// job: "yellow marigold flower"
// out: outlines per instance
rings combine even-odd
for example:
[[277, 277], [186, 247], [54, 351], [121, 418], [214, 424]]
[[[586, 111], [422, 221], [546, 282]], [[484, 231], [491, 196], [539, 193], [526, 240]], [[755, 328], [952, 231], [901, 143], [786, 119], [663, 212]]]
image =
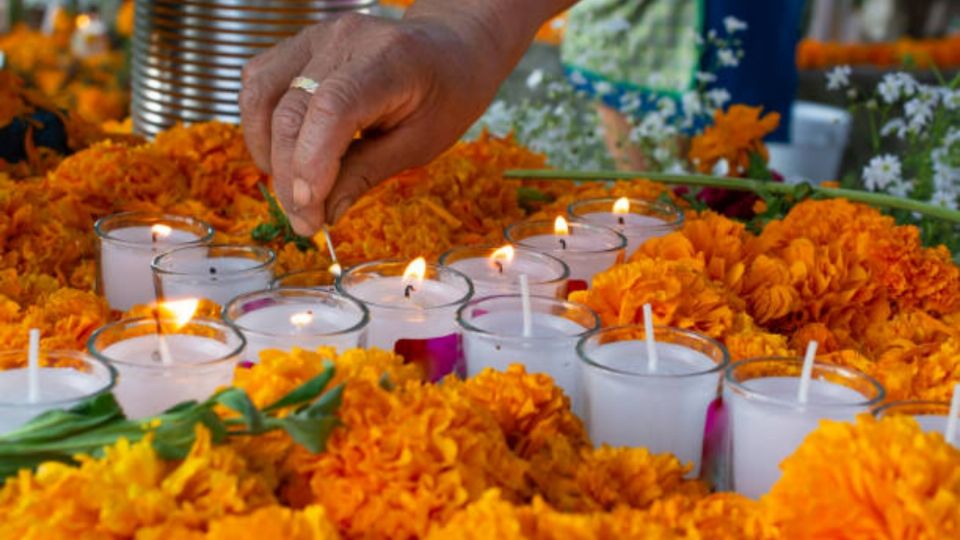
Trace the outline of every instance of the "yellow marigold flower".
[[795, 356], [797, 348], [791, 347], [786, 336], [768, 332], [757, 326], [749, 315], [740, 312], [736, 317], [734, 330], [723, 339], [732, 361], [763, 357], [784, 357]]
[[339, 532], [326, 516], [326, 512], [322, 507], [314, 505], [301, 510], [293, 510], [279, 506], [268, 506], [242, 516], [230, 516], [211, 522], [206, 540], [241, 540], [245, 538], [256, 539], [313, 540], [335, 540], [340, 538]]
[[867, 539], [886, 538], [909, 539], [940, 539], [960, 537], [960, 451], [945, 442], [940, 434], [922, 432], [913, 418], [901, 416], [889, 417], [878, 421], [867, 415], [862, 415], [855, 424], [824, 421], [782, 465], [783, 475], [763, 501], [772, 520], [781, 527], [785, 538], [798, 539]]
[[202, 531], [208, 521], [225, 516], [246, 513], [253, 509], [274, 503], [273, 486], [265, 484], [261, 477], [246, 471], [245, 462], [228, 447], [214, 447], [205, 428], [197, 427], [197, 441], [187, 458], [181, 462], [165, 462], [156, 455], [149, 440], [130, 445], [125, 439], [107, 448], [101, 460], [81, 455], [79, 467], [55, 463], [44, 464], [35, 473], [24, 470], [15, 478], [9, 479], [0, 491], [0, 515], [4, 516], [3, 531], [6, 538], [66, 538], [100, 533], [106, 537], [133, 537], [140, 529], [163, 525]]
[[585, 304], [597, 311], [604, 326], [634, 324], [642, 323], [642, 308], [645, 303], [651, 303], [657, 324], [673, 326], [696, 331], [714, 338], [722, 338], [733, 326], [735, 314], [743, 309], [741, 301], [719, 284], [712, 281], [700, 270], [686, 262], [642, 258], [629, 263], [615, 266], [595, 276], [590, 290], [574, 292], [570, 299]]
[[765, 161], [769, 156], [762, 139], [777, 128], [780, 118], [779, 113], [771, 112], [761, 116], [761, 108], [742, 105], [731, 105], [726, 112], [717, 109], [714, 115], [714, 124], [705, 128], [703, 132], [692, 139], [689, 158], [701, 173], [711, 173], [717, 163], [722, 159], [726, 159], [730, 170], [730, 176], [743, 176], [749, 167], [751, 154], [759, 154]]

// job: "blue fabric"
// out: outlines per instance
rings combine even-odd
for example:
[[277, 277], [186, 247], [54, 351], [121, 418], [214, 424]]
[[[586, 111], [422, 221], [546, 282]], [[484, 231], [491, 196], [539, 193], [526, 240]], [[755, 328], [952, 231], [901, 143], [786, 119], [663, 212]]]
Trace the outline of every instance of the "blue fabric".
[[[765, 111], [778, 111], [782, 117], [778, 129], [766, 139], [773, 141], [785, 141], [789, 139], [792, 104], [795, 98], [798, 76], [795, 59], [795, 49], [800, 36], [805, 0], [706, 0], [704, 23], [705, 28], [723, 28], [723, 17], [733, 16], [747, 23], [748, 29], [739, 33], [745, 55], [737, 68], [719, 70], [716, 86], [726, 89], [732, 95], [731, 103], [741, 103], [754, 106], [762, 105]], [[710, 52], [708, 50], [700, 60], [704, 66]]]

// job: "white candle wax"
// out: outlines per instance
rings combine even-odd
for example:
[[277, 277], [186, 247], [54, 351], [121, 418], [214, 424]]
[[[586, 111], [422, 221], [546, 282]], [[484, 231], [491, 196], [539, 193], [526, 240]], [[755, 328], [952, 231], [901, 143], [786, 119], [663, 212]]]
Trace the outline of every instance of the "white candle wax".
[[241, 257], [221, 257], [199, 258], [178, 261], [174, 273], [161, 273], [162, 292], [165, 299], [193, 298], [205, 298], [224, 306], [234, 298], [242, 294], [269, 288], [273, 278], [271, 269], [258, 260]]
[[471, 318], [468, 324], [486, 333], [470, 331], [464, 333], [463, 342], [468, 376], [474, 376], [487, 367], [502, 371], [506, 370], [510, 364], [519, 363], [524, 365], [529, 373], [547, 373], [572, 399], [576, 397], [577, 357], [574, 345], [587, 328], [570, 319], [545, 313], [532, 312], [531, 336], [527, 337], [522, 336], [522, 312], [497, 312], [488, 313]]
[[588, 223], [606, 226], [619, 232], [627, 238], [627, 246], [626, 250], [627, 256], [631, 255], [648, 239], [665, 235], [672, 231], [666, 227], [667, 221], [655, 217], [633, 213], [618, 214], [611, 212], [591, 212], [578, 217]]
[[[288, 351], [295, 347], [312, 350], [324, 345], [333, 346], [340, 352], [365, 345], [360, 341], [363, 331], [341, 333], [355, 325], [358, 321], [346, 320], [354, 315], [345, 313], [333, 307], [317, 303], [318, 304], [277, 304], [257, 309], [246, 313], [237, 318], [234, 323], [248, 341], [243, 358], [251, 362], [259, 362], [261, 350], [276, 349]], [[309, 314], [309, 322], [298, 326], [291, 322], [291, 316]]]
[[618, 446], [645, 447], [656, 453], [672, 452], [682, 463], [693, 463], [692, 477], [699, 474], [704, 432], [708, 406], [717, 397], [720, 374], [715, 361], [703, 353], [678, 344], [656, 342], [658, 364], [656, 373], [648, 373], [647, 344], [639, 339], [601, 345], [589, 353], [591, 360], [608, 368], [629, 373], [620, 373], [581, 363], [582, 397], [588, 429], [594, 443]]
[[236, 360], [212, 361], [228, 357], [234, 350], [226, 344], [208, 337], [182, 334], [167, 334], [163, 335], [174, 363], [166, 366], [157, 360], [158, 338], [157, 334], [149, 334], [119, 341], [103, 349], [100, 354], [111, 361], [119, 373], [115, 394], [128, 417], [139, 418], [157, 414], [182, 401], [206, 399], [218, 389], [231, 383]]
[[526, 237], [516, 243], [523, 246], [548, 253], [564, 261], [569, 266], [572, 289], [582, 288], [589, 285], [594, 275], [607, 269], [615, 264], [623, 251], [617, 248], [623, 240], [618, 236], [614, 235], [612, 231], [607, 235], [601, 230], [573, 229], [573, 234], [567, 235], [544, 234]]
[[519, 293], [519, 275], [530, 275], [530, 292], [534, 295], [557, 297], [562, 295], [565, 290], [566, 283], [556, 269], [537, 259], [528, 256], [527, 252], [516, 251], [513, 261], [501, 262], [502, 269], [483, 256], [457, 260], [446, 266], [458, 270], [470, 278], [474, 286], [474, 298], [480, 298], [489, 296]]
[[846, 386], [811, 378], [807, 405], [803, 407], [796, 403], [800, 377], [765, 377], [745, 381], [740, 384], [749, 391], [779, 402], [773, 403], [759, 399], [750, 399], [728, 388], [724, 392], [724, 403], [729, 409], [732, 443], [733, 486], [736, 491], [749, 497], [758, 498], [767, 492], [780, 476], [779, 463], [794, 452], [808, 434], [817, 428], [822, 419], [850, 421], [858, 414], [867, 410], [869, 406], [856, 407], [868, 400], [864, 395]]
[[0, 434], [14, 430], [47, 410], [70, 407], [74, 404], [63, 402], [79, 401], [104, 389], [109, 382], [103, 378], [71, 368], [49, 368], [45, 367], [38, 370], [39, 394], [36, 403], [28, 403], [28, 370], [24, 368], [0, 370]]
[[200, 237], [192, 232], [172, 228], [167, 236], [155, 235], [151, 226], [132, 226], [109, 231], [107, 238], [102, 238], [100, 242], [100, 267], [103, 292], [111, 308], [115, 310], [126, 311], [136, 305], [150, 304], [155, 298], [155, 289], [150, 266], [154, 257], [161, 253], [174, 247], [199, 241]]

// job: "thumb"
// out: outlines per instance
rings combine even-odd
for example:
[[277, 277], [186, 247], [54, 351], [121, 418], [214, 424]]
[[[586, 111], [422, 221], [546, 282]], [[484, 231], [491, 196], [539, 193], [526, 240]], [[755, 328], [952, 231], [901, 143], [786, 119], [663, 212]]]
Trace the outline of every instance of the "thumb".
[[421, 142], [424, 135], [422, 131], [406, 125], [376, 138], [356, 140], [344, 157], [336, 180], [326, 200], [326, 216], [330, 223], [335, 222], [365, 193], [383, 180], [409, 168], [427, 163], [440, 150], [428, 149]]

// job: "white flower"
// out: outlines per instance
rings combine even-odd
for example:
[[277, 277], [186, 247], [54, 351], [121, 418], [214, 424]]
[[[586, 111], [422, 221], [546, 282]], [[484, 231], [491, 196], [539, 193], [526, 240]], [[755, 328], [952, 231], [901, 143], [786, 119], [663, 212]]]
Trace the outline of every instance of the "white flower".
[[720, 88], [716, 88], [706, 92], [706, 98], [707, 100], [713, 108], [722, 108], [726, 103], [730, 101], [731, 97], [730, 93], [726, 89]]
[[885, 154], [885, 155], [873, 157], [867, 166], [863, 169], [863, 179], [865, 187], [869, 190], [876, 191], [884, 189], [890, 185], [901, 182], [901, 174], [902, 168], [899, 160], [895, 155]]
[[946, 147], [948, 147], [959, 141], [960, 141], [960, 128], [955, 128], [949, 128], [943, 139], [942, 144]]
[[739, 65], [739, 60], [736, 55], [731, 49], [724, 48], [717, 51], [717, 58], [720, 64], [720, 65], [728, 67], [735, 67]]
[[913, 98], [906, 102], [904, 109], [905, 114], [908, 119], [910, 130], [915, 133], [919, 132], [933, 119], [934, 106], [931, 102], [918, 98]]
[[637, 93], [623, 93], [620, 98], [620, 110], [625, 113], [629, 114], [639, 110], [641, 103], [641, 96]]
[[886, 74], [878, 85], [877, 89], [883, 99], [886, 103], [891, 104], [899, 100], [901, 91], [901, 89], [898, 79], [892, 74]]
[[827, 90], [839, 90], [848, 86], [850, 82], [849, 77], [852, 72], [850, 65], [842, 65], [836, 67], [827, 73]]
[[717, 77], [715, 74], [708, 72], [697, 72], [695, 76], [697, 81], [704, 84], [710, 84], [717, 81]]
[[666, 148], [662, 146], [659, 146], [654, 150], [653, 155], [654, 159], [662, 163], [668, 161], [672, 156], [671, 152]]
[[599, 81], [593, 86], [596, 92], [601, 95], [606, 95], [612, 93], [614, 89], [611, 83], [604, 81]]
[[609, 33], [622, 33], [631, 29], [632, 27], [631, 23], [626, 18], [618, 17], [607, 20], [603, 23], [602, 30]]
[[716, 30], [712, 29], [710, 29], [707, 34], [707, 39], [708, 41], [712, 41], [716, 39], [717, 38], [717, 34]]
[[570, 73], [569, 77], [571, 81], [574, 85], [581, 86], [587, 84], [588, 80], [586, 78], [580, 70], [575, 70]]
[[682, 103], [683, 113], [686, 118], [690, 119], [702, 113], [703, 109], [703, 105], [699, 93], [692, 91], [682, 94]]
[[677, 111], [676, 102], [672, 99], [668, 97], [664, 97], [657, 101], [657, 107], [660, 113], [666, 118], [673, 117]]
[[955, 90], [943, 89], [941, 99], [944, 107], [949, 110], [953, 111], [954, 110], [960, 109], [960, 90]]
[[894, 118], [887, 122], [881, 129], [881, 136], [889, 136], [894, 133], [899, 138], [904, 138], [907, 132], [907, 128], [906, 124], [902, 118]]
[[723, 23], [727, 33], [729, 34], [733, 34], [739, 31], [746, 30], [748, 27], [747, 23], [736, 18], [732, 16], [727, 16], [723, 18]]
[[933, 194], [929, 202], [934, 205], [946, 207], [955, 210], [959, 209], [957, 201], [957, 194], [943, 190], [936, 190]]
[[534, 89], [538, 87], [542, 82], [544, 78], [543, 70], [537, 69], [530, 73], [526, 80], [526, 86], [530, 89]]
[[891, 195], [903, 198], [908, 198], [910, 192], [912, 188], [912, 182], [900, 182], [893, 184], [887, 188], [887, 192]]
[[714, 167], [711, 173], [713, 176], [724, 177], [730, 172], [730, 167], [728, 162], [725, 157], [716, 162]]

